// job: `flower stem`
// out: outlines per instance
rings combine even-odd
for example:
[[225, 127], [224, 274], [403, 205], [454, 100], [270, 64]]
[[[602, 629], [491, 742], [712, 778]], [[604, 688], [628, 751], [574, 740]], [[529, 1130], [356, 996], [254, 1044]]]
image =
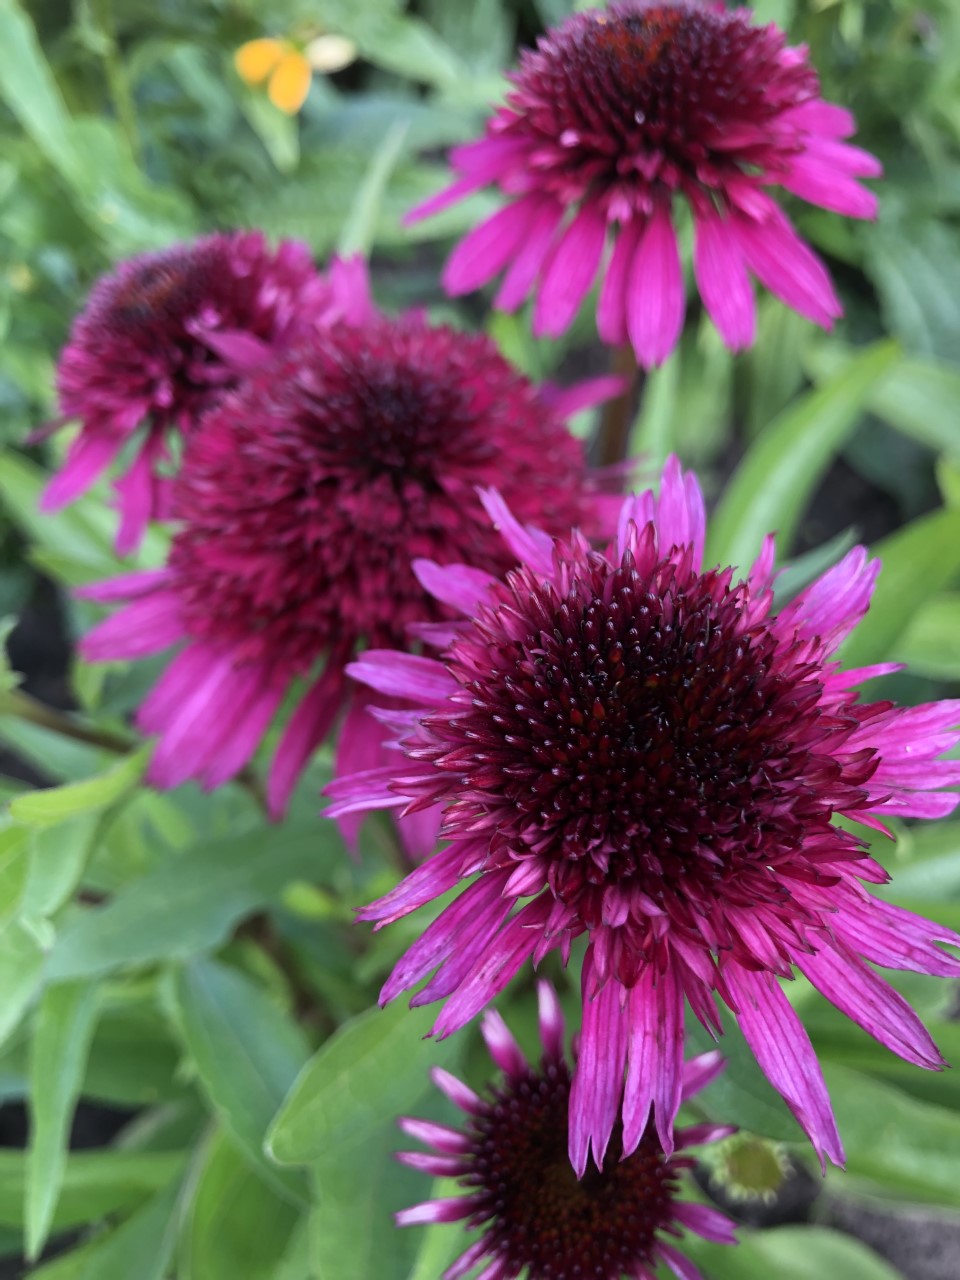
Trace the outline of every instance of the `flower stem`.
[[611, 360], [611, 372], [625, 379], [628, 384], [623, 394], [607, 402], [602, 415], [597, 442], [597, 466], [602, 467], [614, 466], [626, 460], [629, 455], [631, 429], [643, 378], [630, 343], [613, 349]]
[[[135, 750], [139, 744], [133, 736], [87, 724], [66, 713], [57, 710], [18, 690], [4, 692], [0, 700], [0, 714], [8, 714], [70, 739], [119, 755], [126, 755]], [[236, 782], [247, 791], [263, 812], [267, 813], [266, 797], [261, 779], [249, 766], [236, 775]]]

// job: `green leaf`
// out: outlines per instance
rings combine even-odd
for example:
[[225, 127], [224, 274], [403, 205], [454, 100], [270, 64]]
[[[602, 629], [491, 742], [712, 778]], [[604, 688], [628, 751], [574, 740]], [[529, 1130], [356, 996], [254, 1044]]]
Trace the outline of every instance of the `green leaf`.
[[71, 134], [71, 121], [55, 79], [44, 56], [33, 25], [17, 0], [5, 0], [0, 6], [0, 47], [5, 52], [0, 64], [0, 96], [39, 150], [68, 182], [76, 186], [82, 180], [82, 171]]
[[344, 1024], [322, 1047], [302, 1071], [268, 1134], [267, 1149], [280, 1164], [309, 1164], [333, 1150], [340, 1151], [363, 1140], [405, 1110], [422, 1092], [431, 1065], [447, 1065], [458, 1048], [456, 1038], [438, 1043], [424, 1039], [436, 1017], [436, 1010], [427, 1008], [411, 1010], [398, 1001], [385, 1010], [373, 1008]]
[[134, 1214], [93, 1251], [75, 1280], [159, 1280], [164, 1280], [176, 1241], [179, 1224], [177, 1205], [180, 1194], [180, 1180], [175, 1180]]
[[297, 1210], [276, 1195], [251, 1167], [248, 1160], [236, 1152], [224, 1134], [217, 1131], [206, 1147], [199, 1170], [182, 1249], [184, 1271], [180, 1280], [269, 1280], [274, 1280], [299, 1217]]
[[[418, 1244], [414, 1232], [398, 1232], [392, 1220], [392, 1213], [417, 1201], [424, 1191], [423, 1178], [400, 1165], [393, 1155], [401, 1136], [393, 1123], [385, 1122], [365, 1136], [362, 1142], [341, 1151], [333, 1147], [313, 1166], [316, 1206], [310, 1216], [311, 1259], [317, 1275], [342, 1280], [406, 1280]], [[421, 1083], [429, 1087], [429, 1079], [424, 1075]]]
[[883, 565], [868, 613], [844, 644], [841, 651], [844, 663], [856, 667], [887, 659], [914, 615], [926, 601], [952, 583], [960, 573], [960, 510], [944, 509], [920, 518], [875, 545], [873, 550]]
[[[796, 1121], [780, 1096], [766, 1079], [732, 1016], [724, 1010], [722, 1014], [724, 1030], [719, 1046], [726, 1063], [725, 1069], [715, 1082], [697, 1095], [696, 1106], [701, 1109], [715, 1122], [735, 1124], [759, 1135], [782, 1141], [796, 1141], [801, 1135]], [[687, 1038], [695, 1052], [705, 1052], [718, 1047], [699, 1022], [690, 1016], [687, 1021]]]
[[176, 1018], [204, 1090], [225, 1126], [261, 1176], [290, 1200], [303, 1203], [303, 1188], [300, 1178], [272, 1169], [263, 1158], [265, 1132], [309, 1057], [309, 1048], [299, 1028], [287, 1017], [257, 984], [240, 972], [212, 961], [196, 961], [174, 976], [173, 991]]
[[243, 90], [238, 93], [241, 109], [250, 126], [259, 139], [277, 170], [282, 174], [292, 173], [297, 168], [300, 158], [299, 125], [296, 118], [288, 116], [275, 107], [263, 94], [252, 90]]
[[[5, 509], [18, 526], [38, 545], [70, 559], [73, 563], [86, 562], [95, 576], [108, 576], [120, 567], [112, 548], [116, 519], [114, 511], [95, 491], [60, 511], [53, 513], [42, 513], [39, 508], [40, 497], [50, 476], [40, 467], [20, 454], [8, 451], [0, 454], [0, 493]], [[156, 527], [147, 532], [138, 554], [124, 562], [124, 568], [155, 567], [163, 563], [170, 536]]]
[[18, 821], [30, 826], [43, 826], [54, 825], [80, 814], [99, 813], [118, 802], [136, 787], [146, 768], [152, 749], [152, 744], [145, 744], [105, 773], [83, 781], [63, 786], [38, 790], [19, 797], [10, 803], [10, 814]]
[[846, 1170], [849, 1180], [875, 1191], [902, 1199], [917, 1199], [960, 1208], [960, 1183], [957, 1178], [957, 1153], [960, 1149], [960, 1113], [924, 1103], [870, 1077], [827, 1062], [824, 1073], [847, 1154]]
[[[54, 1214], [53, 1225], [57, 1231], [102, 1220], [109, 1215], [126, 1213], [139, 1206], [144, 1200], [169, 1184], [184, 1168], [186, 1153], [168, 1152], [144, 1154], [110, 1150], [70, 1154], [59, 1200]], [[27, 1156], [24, 1152], [0, 1150], [0, 1223], [21, 1227], [27, 1174]]]
[[710, 1244], [688, 1234], [679, 1248], [713, 1280], [840, 1280], [901, 1280], [900, 1274], [858, 1240], [823, 1227], [790, 1226], [752, 1232], [741, 1229], [738, 1247]]
[[468, 68], [449, 46], [424, 22], [416, 18], [397, 13], [394, 5], [377, 0], [358, 6], [354, 0], [325, 0], [324, 20], [333, 29], [353, 40], [364, 58], [374, 64], [399, 75], [449, 89], [471, 83]]
[[923, 675], [942, 680], [960, 680], [960, 592], [945, 592], [928, 600], [909, 620], [906, 628], [893, 646], [892, 655], [896, 660], [905, 663], [912, 674]]
[[45, 958], [44, 949], [35, 933], [20, 921], [14, 921], [0, 932], [0, 990], [3, 994], [0, 1003], [0, 1044], [2, 1044], [17, 1026], [42, 983]]
[[778, 531], [781, 552], [788, 548], [807, 503], [838, 449], [856, 426], [873, 384], [893, 367], [900, 356], [894, 343], [882, 342], [868, 348], [825, 385], [804, 395], [774, 420], [753, 443], [734, 474], [713, 517], [708, 545], [707, 562], [736, 565], [746, 569], [758, 552], [765, 534]]
[[[152, 990], [139, 981], [128, 989], [119, 988], [126, 1003], [104, 1007], [89, 1052], [83, 1087], [84, 1097], [124, 1107], [143, 1108], [182, 1097], [191, 1086], [181, 1072], [182, 1052], [179, 1042], [174, 1040], [166, 1019], [161, 1017], [152, 998]], [[114, 1000], [122, 998], [114, 988]]]
[[29, 833], [22, 827], [8, 826], [0, 829], [0, 929], [18, 914], [25, 895], [30, 869]]
[[103, 820], [97, 813], [79, 815], [69, 822], [53, 827], [36, 827], [30, 833], [30, 865], [23, 905], [23, 914], [35, 918], [51, 917], [67, 902], [80, 880], [102, 832]]
[[[437, 1223], [428, 1226], [420, 1232], [420, 1242], [408, 1280], [435, 1280], [463, 1253], [476, 1236], [476, 1232], [467, 1233], [461, 1224]], [[464, 1194], [464, 1190], [456, 1179], [435, 1179], [428, 1198], [434, 1200], [451, 1198]]]
[[395, 123], [388, 131], [382, 143], [374, 155], [366, 175], [358, 190], [340, 236], [338, 252], [344, 256], [360, 253], [368, 257], [373, 247], [384, 194], [403, 150], [408, 128], [407, 123]]
[[26, 1253], [29, 1260], [35, 1260], [46, 1242], [66, 1168], [70, 1124], [80, 1090], [97, 1011], [97, 989], [89, 983], [79, 982], [50, 987], [45, 993], [38, 1010], [30, 1057], [30, 1144], [28, 1152], [25, 1216]]
[[317, 823], [306, 828], [278, 827], [267, 833], [261, 830], [201, 846], [120, 889], [108, 906], [86, 910], [64, 929], [50, 958], [49, 975], [53, 981], [105, 974], [127, 966], [187, 958], [221, 944], [238, 920], [275, 899], [294, 879], [316, 879], [324, 866], [324, 834]]

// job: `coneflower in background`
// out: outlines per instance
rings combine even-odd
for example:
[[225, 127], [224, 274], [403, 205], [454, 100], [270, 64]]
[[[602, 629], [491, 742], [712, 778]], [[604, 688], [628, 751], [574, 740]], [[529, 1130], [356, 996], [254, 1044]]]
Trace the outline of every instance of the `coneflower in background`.
[[[873, 218], [877, 199], [856, 180], [882, 173], [876, 158], [842, 141], [856, 128], [850, 112], [822, 100], [805, 47], [790, 47], [776, 26], [755, 27], [749, 10], [678, 0], [672, 3], [621, 3], [573, 15], [523, 54], [505, 102], [488, 121], [484, 139], [455, 148], [450, 155], [458, 180], [409, 214], [410, 220], [427, 216], [484, 186], [496, 185], [510, 202], [468, 233], [448, 261], [443, 282], [453, 295], [473, 290], [506, 271], [493, 305], [515, 310], [534, 289], [533, 332], [555, 338], [569, 327], [599, 272], [603, 278], [596, 318], [602, 340], [613, 345], [630, 342], [641, 365], [657, 365], [672, 352], [684, 324], [685, 290], [676, 230], [685, 202], [694, 221], [694, 272], [705, 306], [727, 345], [736, 351], [754, 342], [755, 310], [751, 274], [796, 311], [827, 329], [842, 311], [824, 264], [801, 239], [769, 189], [779, 187], [815, 205], [857, 218]], [[613, 251], [602, 269], [608, 241]]]

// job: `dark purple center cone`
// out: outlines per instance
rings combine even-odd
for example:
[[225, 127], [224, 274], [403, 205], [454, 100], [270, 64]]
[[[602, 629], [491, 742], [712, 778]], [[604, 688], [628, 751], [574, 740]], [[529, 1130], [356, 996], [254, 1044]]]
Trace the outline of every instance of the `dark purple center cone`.
[[776, 29], [750, 26], [748, 11], [728, 13], [694, 3], [622, 4], [572, 17], [524, 58], [507, 102], [519, 117], [513, 127], [536, 133], [547, 148], [542, 157], [543, 176], [550, 185], [561, 179], [586, 189], [596, 183], [605, 188], [640, 180], [689, 191], [719, 185], [733, 164], [770, 166], [778, 143], [775, 125], [780, 113], [818, 94], [817, 74], [802, 60], [784, 61], [784, 38]]
[[415, 557], [468, 562], [502, 572], [512, 559], [479, 502], [476, 487], [499, 483], [523, 516], [559, 533], [582, 520], [585, 508], [583, 450], [559, 418], [484, 337], [383, 318], [359, 327], [340, 325], [316, 333], [209, 413], [187, 452], [174, 494], [175, 515], [181, 524], [171, 556], [190, 634], [242, 647], [252, 658], [268, 654], [302, 671], [324, 650], [337, 645], [348, 649], [362, 636], [375, 645], [406, 646], [408, 624], [447, 616], [418, 583], [410, 566]]
[[864, 784], [878, 766], [874, 750], [843, 752], [843, 743], [863, 722], [864, 708], [823, 706], [823, 669], [816, 646], [768, 626], [769, 592], [755, 599], [746, 583], [731, 584], [732, 570], [697, 573], [679, 550], [654, 563], [650, 525], [641, 552], [651, 569], [641, 572], [629, 550], [617, 566], [592, 551], [570, 561], [565, 596], [528, 571], [511, 575], [497, 602], [450, 651], [450, 668], [466, 688], [461, 711], [424, 717], [427, 741], [411, 754], [436, 765], [443, 779], [457, 778], [458, 799], [447, 812], [447, 830], [490, 830], [490, 849], [500, 866], [535, 857], [554, 896], [588, 929], [633, 923], [641, 930], [622, 951], [618, 978], [629, 986], [656, 945], [658, 915], [692, 942], [724, 945], [715, 907], [794, 907], [780, 876], [826, 884], [816, 865], [819, 840], [832, 858], [860, 856], [855, 840], [847, 848], [831, 822], [834, 812], [864, 807]]
[[526, 1265], [529, 1276], [554, 1280], [617, 1280], [624, 1272], [650, 1260], [657, 1232], [671, 1224], [677, 1171], [690, 1161], [674, 1159], [668, 1167], [655, 1135], [649, 1131], [633, 1155], [620, 1160], [622, 1148], [619, 1124], [602, 1171], [592, 1164], [579, 1182], [571, 1165], [567, 1147], [567, 1122], [571, 1075], [565, 1063], [548, 1057], [539, 1072], [529, 1071], [521, 1079], [507, 1079], [493, 1093], [484, 1110], [467, 1126], [474, 1142], [470, 1160], [472, 1172], [461, 1181], [482, 1199], [470, 1225], [485, 1223], [489, 1255], [506, 1259], [515, 1275]]

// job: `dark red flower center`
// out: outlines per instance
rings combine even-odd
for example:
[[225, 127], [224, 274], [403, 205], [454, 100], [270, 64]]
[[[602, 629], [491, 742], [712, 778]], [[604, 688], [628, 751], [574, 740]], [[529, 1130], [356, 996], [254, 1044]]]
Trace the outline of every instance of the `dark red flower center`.
[[730, 174], [777, 168], [779, 149], [795, 145], [775, 129], [779, 115], [818, 93], [817, 75], [801, 60], [784, 60], [784, 37], [773, 28], [752, 27], [748, 11], [724, 12], [699, 3], [625, 4], [573, 16], [525, 57], [508, 100], [515, 117], [511, 129], [532, 132], [531, 145], [537, 146], [537, 179], [564, 196], [649, 184], [692, 192], [704, 188], [720, 188]]
[[450, 650], [451, 668], [465, 684], [473, 705], [455, 717], [431, 716], [422, 722], [437, 745], [423, 752], [443, 769], [456, 769], [462, 799], [449, 816], [467, 825], [488, 814], [493, 848], [504, 860], [531, 853], [548, 860], [550, 887], [592, 929], [605, 922], [604, 889], [636, 889], [693, 931], [704, 904], [779, 902], [786, 894], [773, 871], [790, 863], [792, 873], [815, 879], [816, 872], [792, 867], [805, 842], [830, 834], [832, 812], [861, 806], [863, 785], [878, 763], [871, 751], [851, 752], [839, 763], [835, 753], [860, 722], [855, 711], [822, 713], [820, 665], [807, 643], [779, 638], [745, 584], [731, 585], [731, 571], [696, 574], [677, 552], [641, 575], [629, 551], [617, 567], [593, 553], [571, 566], [572, 585], [565, 597], [530, 574], [512, 576], [501, 605]]
[[171, 554], [190, 632], [303, 670], [331, 646], [349, 650], [361, 636], [374, 645], [406, 646], [408, 624], [446, 616], [420, 587], [409, 564], [416, 557], [475, 564], [502, 573], [513, 560], [480, 504], [475, 487], [499, 483], [523, 516], [558, 532], [580, 521], [583, 509], [583, 449], [486, 338], [381, 318], [358, 329], [342, 325], [315, 334], [264, 375], [255, 378], [211, 412], [188, 452], [175, 490], [175, 514], [182, 524]]
[[540, 1070], [501, 1084], [468, 1129], [474, 1141], [470, 1173], [462, 1180], [482, 1202], [470, 1226], [485, 1223], [490, 1255], [507, 1259], [515, 1275], [526, 1265], [529, 1276], [554, 1280], [617, 1280], [651, 1258], [657, 1231], [670, 1224], [678, 1161], [668, 1166], [655, 1134], [649, 1130], [634, 1153], [623, 1161], [621, 1132], [618, 1124], [602, 1171], [592, 1164], [579, 1182], [570, 1164], [567, 1146], [570, 1075], [565, 1063], [547, 1057]]

